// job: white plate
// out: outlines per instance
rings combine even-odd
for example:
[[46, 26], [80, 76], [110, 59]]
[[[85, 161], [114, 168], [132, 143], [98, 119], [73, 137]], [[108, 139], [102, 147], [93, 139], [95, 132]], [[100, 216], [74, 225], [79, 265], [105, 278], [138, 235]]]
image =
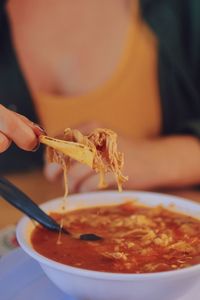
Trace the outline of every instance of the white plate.
[[[0, 260], [0, 299], [3, 300], [55, 300], [76, 300], [72, 298], [65, 295], [61, 292], [51, 283], [43, 272], [38, 263], [31, 259], [22, 249], [17, 249], [4, 256]], [[176, 300], [200, 300], [200, 283], [189, 294], [183, 297]], [[159, 298], [154, 300], [160, 300]]]

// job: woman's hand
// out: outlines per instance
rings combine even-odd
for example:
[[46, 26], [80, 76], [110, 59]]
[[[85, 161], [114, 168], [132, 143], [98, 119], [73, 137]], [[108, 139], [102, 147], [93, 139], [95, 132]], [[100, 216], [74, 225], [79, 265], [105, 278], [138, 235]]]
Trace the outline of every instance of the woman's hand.
[[[99, 178], [99, 174], [96, 174], [93, 170], [86, 166], [72, 160], [68, 174], [69, 192], [72, 193], [88, 191], [96, 190], [98, 186]], [[44, 169], [45, 176], [51, 181], [60, 180], [62, 177], [62, 170], [59, 164], [53, 163], [47, 163]], [[76, 126], [76, 129], [80, 130], [84, 135], [91, 133], [94, 129], [99, 128], [106, 127], [95, 123], [93, 122], [79, 126]], [[108, 188], [116, 188], [117, 186], [115, 178], [112, 174], [106, 174], [106, 183], [108, 184]]]
[[[79, 186], [83, 180], [89, 176], [89, 177], [95, 174], [93, 170], [86, 166], [79, 163], [75, 161], [71, 161], [70, 169], [68, 173], [68, 177], [69, 191], [70, 193], [74, 193], [79, 191]], [[44, 172], [45, 176], [49, 181], [54, 182], [63, 178], [63, 173], [62, 169], [60, 165], [56, 163], [50, 163], [46, 162], [44, 169]], [[100, 128], [99, 124], [98, 124], [94, 122], [89, 122], [91, 123], [88, 123], [76, 126], [75, 128], [79, 130], [82, 134], [87, 135], [97, 128]]]
[[[134, 141], [134, 142], [124, 137], [118, 136], [118, 148], [120, 152], [124, 153], [125, 163], [123, 170], [123, 174], [130, 179], [125, 183], [123, 187], [128, 189], [139, 188], [143, 189], [147, 188], [152, 185], [151, 179], [155, 172], [153, 164], [151, 164], [151, 158], [148, 154], [149, 142], [145, 141], [140, 142]], [[73, 193], [84, 192], [97, 190], [98, 186], [99, 178], [99, 174], [97, 174], [91, 169], [87, 166], [74, 161], [72, 161], [68, 174], [69, 193]], [[48, 180], [53, 182], [62, 179], [63, 174], [61, 166], [56, 163], [46, 163], [44, 170], [44, 173]], [[96, 128], [101, 128], [105, 126], [103, 126], [92, 122], [92, 123], [85, 124], [80, 126], [76, 126], [76, 128], [86, 135]], [[116, 181], [113, 174], [108, 173], [110, 174], [106, 174], [106, 181], [108, 189], [115, 188], [116, 190], [117, 186]]]
[[35, 124], [25, 117], [21, 115], [9, 110], [2, 105], [0, 103], [0, 153], [1, 153], [7, 150], [12, 142], [13, 142], [20, 148], [24, 150], [30, 151], [37, 147], [38, 143], [38, 139], [37, 136], [41, 134], [43, 131], [39, 126]]

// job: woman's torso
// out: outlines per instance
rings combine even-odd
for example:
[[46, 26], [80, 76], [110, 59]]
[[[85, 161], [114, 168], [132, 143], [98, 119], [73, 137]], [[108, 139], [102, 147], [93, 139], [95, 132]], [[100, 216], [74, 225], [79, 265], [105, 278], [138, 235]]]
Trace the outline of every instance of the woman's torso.
[[64, 0], [57, 6], [54, 1], [39, 1], [33, 6], [31, 1], [21, 2], [22, 7], [16, 6], [17, 1], [13, 0], [9, 8], [9, 13], [12, 24], [13, 38], [16, 50], [23, 72], [34, 97], [35, 105], [42, 123], [47, 129], [49, 134], [57, 134], [66, 127], [75, 127], [81, 123], [95, 121], [105, 126], [110, 127], [125, 135], [136, 138], [150, 137], [159, 135], [161, 127], [161, 118], [157, 77], [157, 46], [156, 39], [141, 19], [139, 15], [139, 8], [135, 5], [128, 7], [128, 1], [104, 1], [96, 4], [92, 1], [72, 3]]

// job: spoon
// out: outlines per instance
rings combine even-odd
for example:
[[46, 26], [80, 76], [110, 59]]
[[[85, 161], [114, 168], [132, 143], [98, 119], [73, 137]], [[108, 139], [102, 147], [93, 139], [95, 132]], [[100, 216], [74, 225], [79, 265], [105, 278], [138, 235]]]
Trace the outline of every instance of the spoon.
[[40, 135], [39, 137], [39, 141], [44, 144], [50, 147], [51, 147], [67, 156], [71, 157], [71, 158], [89, 166], [91, 168], [93, 168], [93, 164], [95, 153], [90, 148], [85, 145], [82, 144], [69, 141], [62, 140], [54, 138], [44, 135]]
[[[13, 184], [6, 179], [2, 177], [0, 177], [0, 196], [2, 196], [5, 200], [18, 209], [24, 213], [29, 217], [45, 227], [46, 228], [50, 230], [60, 232], [60, 231], [65, 234], [71, 235], [73, 236], [69, 231], [64, 228], [61, 228], [59, 224], [52, 218], [48, 215], [34, 202], [25, 194], [18, 188]], [[92, 233], [81, 234], [79, 237], [82, 240], [90, 241], [94, 241], [101, 240], [102, 238]]]

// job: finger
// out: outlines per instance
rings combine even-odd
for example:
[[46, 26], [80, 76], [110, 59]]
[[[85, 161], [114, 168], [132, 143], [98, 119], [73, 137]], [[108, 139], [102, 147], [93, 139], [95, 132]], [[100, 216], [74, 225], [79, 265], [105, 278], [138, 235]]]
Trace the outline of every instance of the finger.
[[26, 117], [25, 116], [20, 114], [16, 112], [13, 112], [17, 117], [21, 119], [24, 123], [30, 126], [32, 126], [34, 123]]
[[27, 125], [33, 129], [34, 133], [38, 136], [42, 134], [46, 134], [45, 129], [44, 129], [39, 125], [33, 122], [26, 117], [22, 115], [15, 112], [14, 112], [16, 115], [17, 116]]
[[7, 150], [9, 147], [11, 143], [11, 142], [4, 134], [0, 132], [0, 153], [1, 153]]
[[16, 114], [11, 111], [10, 111], [1, 105], [0, 106], [0, 131], [4, 134], [10, 139], [14, 141], [17, 146], [25, 150], [31, 150], [36, 147], [37, 143], [38, 145], [38, 140], [32, 128], [31, 128], [20, 119]]
[[[89, 176], [80, 182], [79, 186], [75, 187], [77, 188], [76, 192], [83, 192], [94, 191], [98, 189], [99, 183], [99, 174], [94, 174], [94, 173], [90, 176]], [[106, 189], [116, 187], [116, 184], [115, 179], [112, 174], [106, 174], [105, 177], [105, 181], [107, 185]]]
[[62, 174], [63, 176], [63, 171], [61, 165], [60, 165], [56, 163], [47, 163], [44, 168], [44, 174], [47, 179], [51, 182], [53, 182], [60, 178], [61, 176]]

